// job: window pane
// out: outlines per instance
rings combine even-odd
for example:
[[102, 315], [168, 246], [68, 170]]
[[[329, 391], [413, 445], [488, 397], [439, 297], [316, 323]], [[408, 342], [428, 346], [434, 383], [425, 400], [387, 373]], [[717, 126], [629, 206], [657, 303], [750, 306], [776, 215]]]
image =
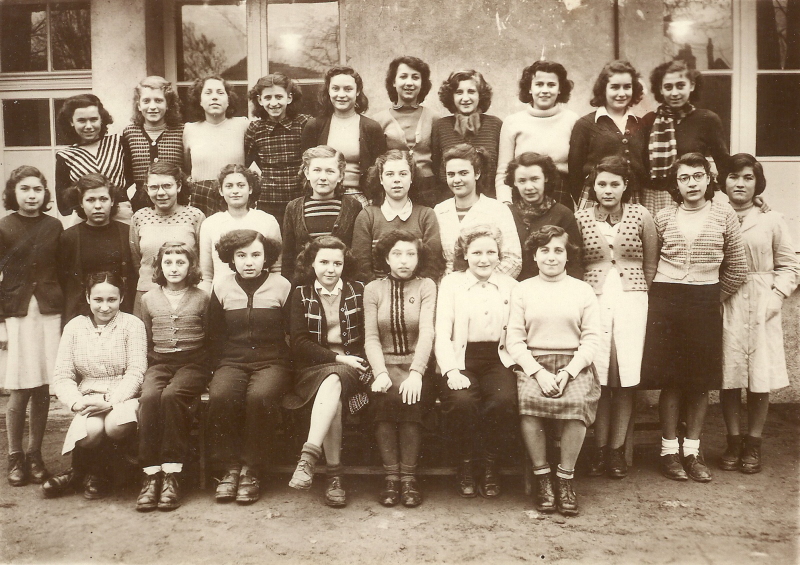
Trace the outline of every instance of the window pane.
[[180, 51], [178, 58], [178, 80], [192, 80], [211, 74], [216, 74], [230, 80], [247, 80], [246, 6], [244, 1], [237, 4], [219, 5], [182, 5], [179, 12], [178, 47]]
[[730, 75], [702, 75], [702, 89], [700, 98], [697, 103], [697, 107], [708, 109], [718, 114], [721, 119], [727, 142], [730, 143], [731, 124], [732, 84], [732, 79]]
[[758, 0], [757, 9], [758, 33], [758, 63], [760, 69], [800, 69], [800, 3], [795, 0]]
[[50, 133], [49, 104], [48, 99], [37, 99], [35, 100], [3, 100], [3, 111], [4, 133], [6, 146], [50, 146]]
[[58, 115], [66, 100], [66, 98], [59, 99], [54, 99], [54, 110], [53, 123], [56, 130], [56, 145], [70, 145], [73, 141], [65, 137], [65, 136], [58, 126]]
[[90, 10], [88, 2], [77, 4], [52, 4], [51, 9], [51, 28], [52, 62], [53, 70], [66, 70], [91, 69], [91, 35]]
[[294, 79], [322, 78], [326, 69], [339, 63], [339, 11], [338, 2], [332, 1], [292, 3], [271, 2], [267, 7], [269, 67], [270, 72], [281, 72]]
[[3, 72], [22, 72], [47, 71], [47, 46], [46, 9], [44, 5], [6, 5], [0, 7], [0, 49], [1, 53], [0, 68]]
[[800, 75], [762, 75], [758, 77], [757, 94], [757, 118], [756, 151], [759, 156], [800, 156], [800, 106], [798, 102], [800, 98]]
[[315, 116], [319, 115], [321, 109], [318, 100], [318, 96], [324, 85], [319, 83], [315, 84], [307, 84], [299, 85], [299, 88], [302, 94], [302, 98], [298, 106], [298, 112], [301, 113]]
[[665, 0], [664, 33], [664, 51], [665, 59], [679, 58], [687, 61], [690, 67], [700, 70], [715, 69], [732, 69], [733, 52], [732, 41], [732, 15], [731, 0]]
[[[235, 116], [248, 116], [248, 99], [247, 97], [248, 89], [247, 85], [235, 85], [232, 87], [238, 99]], [[178, 93], [181, 101], [181, 105], [184, 121], [194, 121], [192, 117], [192, 113], [189, 108], [188, 94], [191, 86], [178, 86]]]

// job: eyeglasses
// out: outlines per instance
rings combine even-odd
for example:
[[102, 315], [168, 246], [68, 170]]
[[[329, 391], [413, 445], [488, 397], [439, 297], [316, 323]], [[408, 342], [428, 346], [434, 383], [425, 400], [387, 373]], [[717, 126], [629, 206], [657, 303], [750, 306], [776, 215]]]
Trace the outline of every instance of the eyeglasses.
[[677, 176], [677, 181], [682, 184], [685, 184], [689, 182], [690, 178], [694, 179], [694, 181], [699, 182], [705, 179], [708, 173], [702, 172], [696, 172], [691, 175], [685, 174]]
[[164, 191], [168, 191], [174, 188], [177, 185], [174, 183], [167, 183], [163, 184], [159, 184], [147, 185], [147, 190], [151, 192], [156, 192], [160, 189]]

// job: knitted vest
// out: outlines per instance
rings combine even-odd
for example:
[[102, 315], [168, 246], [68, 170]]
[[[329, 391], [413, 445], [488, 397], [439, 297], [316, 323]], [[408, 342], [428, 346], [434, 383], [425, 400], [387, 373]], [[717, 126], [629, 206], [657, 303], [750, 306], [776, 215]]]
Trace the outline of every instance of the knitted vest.
[[643, 206], [636, 204], [625, 204], [618, 231], [613, 243], [614, 255], [612, 260], [611, 247], [598, 227], [593, 208], [584, 209], [576, 212], [575, 217], [583, 237], [583, 245], [584, 281], [591, 285], [596, 294], [601, 294], [608, 273], [612, 267], [616, 268], [621, 278], [623, 291], [648, 291], [642, 266], [643, 260], [643, 248], [641, 238], [643, 227]]

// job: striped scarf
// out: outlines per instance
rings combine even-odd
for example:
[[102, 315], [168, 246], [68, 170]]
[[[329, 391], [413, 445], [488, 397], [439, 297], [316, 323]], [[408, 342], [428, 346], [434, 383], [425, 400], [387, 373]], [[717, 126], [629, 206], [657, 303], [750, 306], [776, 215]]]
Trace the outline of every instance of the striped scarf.
[[694, 110], [694, 105], [687, 104], [678, 110], [674, 110], [665, 104], [661, 104], [656, 111], [656, 118], [653, 124], [649, 139], [649, 152], [651, 179], [661, 179], [667, 177], [672, 166], [677, 159], [677, 145], [674, 126]]

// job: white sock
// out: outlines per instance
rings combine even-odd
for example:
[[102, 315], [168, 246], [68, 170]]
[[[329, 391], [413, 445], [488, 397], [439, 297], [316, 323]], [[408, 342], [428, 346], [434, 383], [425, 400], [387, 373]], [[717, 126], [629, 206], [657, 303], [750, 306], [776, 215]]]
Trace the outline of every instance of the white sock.
[[163, 463], [161, 469], [166, 473], [170, 473], [172, 474], [179, 473], [182, 471], [183, 463]]
[[154, 475], [160, 472], [161, 470], [161, 466], [151, 466], [143, 468], [144, 473], [148, 475]]
[[679, 453], [679, 443], [677, 438], [670, 440], [666, 439], [662, 437], [661, 444], [661, 456]]
[[685, 458], [691, 455], [699, 456], [699, 451], [700, 439], [691, 439], [685, 438], [683, 441], [683, 454]]

